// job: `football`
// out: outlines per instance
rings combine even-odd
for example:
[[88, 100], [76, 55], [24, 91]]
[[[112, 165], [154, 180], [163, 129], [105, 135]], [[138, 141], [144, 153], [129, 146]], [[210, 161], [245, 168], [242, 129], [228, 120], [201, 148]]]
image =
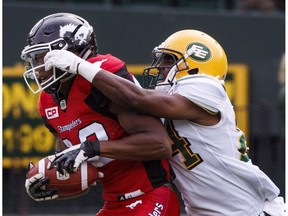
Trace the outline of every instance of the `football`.
[[58, 192], [58, 199], [67, 199], [75, 197], [82, 195], [89, 190], [92, 185], [98, 177], [98, 169], [88, 162], [83, 162], [79, 167], [78, 171], [75, 173], [69, 173], [65, 171], [63, 175], [59, 172], [54, 167], [49, 170], [47, 169], [47, 165], [49, 161], [48, 156], [47, 156], [35, 164], [33, 168], [28, 171], [27, 175], [27, 179], [35, 175], [35, 174], [42, 173], [44, 177], [49, 177], [50, 181], [45, 185], [43, 189], [57, 188]]

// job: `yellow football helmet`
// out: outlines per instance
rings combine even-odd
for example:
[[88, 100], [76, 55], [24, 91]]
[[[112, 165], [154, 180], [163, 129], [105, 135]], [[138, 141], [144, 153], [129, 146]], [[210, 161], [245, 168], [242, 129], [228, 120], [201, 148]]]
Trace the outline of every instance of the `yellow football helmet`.
[[[215, 39], [203, 32], [196, 30], [189, 30], [182, 30], [175, 33], [170, 36], [161, 44], [153, 49], [152, 54], [153, 60], [150, 66], [144, 69], [144, 77], [145, 87], [154, 87], [166, 85], [172, 86], [175, 80], [188, 75], [199, 74], [207, 74], [216, 77], [220, 80], [225, 80], [228, 64], [225, 52], [219, 43]], [[161, 72], [165, 68], [169, 68], [168, 74], [163, 75]]]

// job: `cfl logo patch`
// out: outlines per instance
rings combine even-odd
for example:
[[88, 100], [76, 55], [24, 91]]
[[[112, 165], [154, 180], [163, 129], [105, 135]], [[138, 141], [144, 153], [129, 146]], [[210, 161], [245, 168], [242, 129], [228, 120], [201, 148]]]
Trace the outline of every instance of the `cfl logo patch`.
[[66, 180], [70, 178], [70, 174], [64, 170], [63, 169], [63, 174], [59, 173], [61, 172], [56, 171], [56, 178], [59, 180]]
[[59, 117], [58, 108], [59, 107], [54, 107], [46, 109], [45, 108], [45, 112], [47, 119], [53, 119]]

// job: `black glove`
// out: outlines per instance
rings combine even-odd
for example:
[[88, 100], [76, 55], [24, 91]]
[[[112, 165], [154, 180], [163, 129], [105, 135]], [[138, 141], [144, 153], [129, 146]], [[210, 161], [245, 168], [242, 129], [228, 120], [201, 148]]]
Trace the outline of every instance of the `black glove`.
[[[63, 169], [70, 173], [75, 172], [77, 172], [77, 170], [81, 163], [95, 156], [100, 155], [100, 145], [98, 140], [89, 141], [87, 140], [79, 145], [78, 147], [73, 146], [61, 152], [56, 154], [52, 157], [49, 158], [50, 162], [48, 165], [49, 170], [50, 169], [56, 166], [58, 172], [62, 173]], [[69, 149], [72, 148], [72, 150]]]
[[[42, 189], [42, 186], [46, 185], [49, 181], [49, 178], [47, 177], [43, 177], [43, 173], [39, 173], [33, 176], [28, 179], [26, 179], [25, 184], [26, 190], [29, 196], [36, 201], [41, 201], [52, 200], [58, 198], [57, 190], [56, 188], [48, 189]], [[28, 165], [28, 171], [33, 168], [34, 165], [31, 161]]]

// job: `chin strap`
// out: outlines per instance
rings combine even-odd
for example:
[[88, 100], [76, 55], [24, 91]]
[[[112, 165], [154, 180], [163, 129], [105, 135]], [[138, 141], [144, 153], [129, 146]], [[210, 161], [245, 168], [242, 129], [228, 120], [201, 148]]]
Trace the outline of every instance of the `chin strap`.
[[89, 48], [83, 56], [81, 55], [79, 56], [81, 56], [83, 57], [81, 58], [86, 60], [92, 52]]

